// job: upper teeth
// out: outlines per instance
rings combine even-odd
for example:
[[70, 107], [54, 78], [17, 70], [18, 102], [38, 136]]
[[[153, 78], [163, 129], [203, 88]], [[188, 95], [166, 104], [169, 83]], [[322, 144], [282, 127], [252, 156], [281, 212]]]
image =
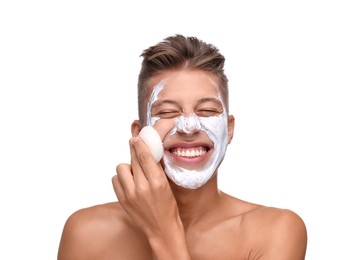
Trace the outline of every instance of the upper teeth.
[[172, 153], [177, 156], [188, 157], [192, 157], [201, 156], [205, 154], [206, 152], [205, 148], [200, 147], [198, 148], [191, 148], [187, 149], [183, 148], [178, 148], [172, 149]]

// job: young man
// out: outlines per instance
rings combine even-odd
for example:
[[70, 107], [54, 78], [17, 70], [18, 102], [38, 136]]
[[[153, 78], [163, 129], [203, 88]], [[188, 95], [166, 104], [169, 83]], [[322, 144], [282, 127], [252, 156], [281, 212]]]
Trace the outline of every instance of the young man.
[[[175, 35], [144, 51], [142, 55], [144, 59], [139, 77], [138, 91], [139, 103], [139, 120], [135, 120], [131, 126], [132, 136], [130, 142], [131, 164], [120, 164], [117, 168], [117, 175], [112, 178], [113, 186], [119, 201], [76, 211], [66, 222], [59, 247], [58, 260], [107, 259], [127, 259], [131, 260], [160, 259], [253, 259], [302, 260], [305, 256], [307, 240], [306, 228], [301, 218], [290, 210], [267, 207], [240, 200], [220, 191], [217, 186], [217, 171], [234, 134], [234, 117], [228, 113], [228, 82], [223, 70], [224, 58], [215, 47], [196, 38]], [[161, 137], [165, 153], [160, 163], [155, 162], [148, 148], [138, 135], [141, 129], [147, 125], [153, 126]]]

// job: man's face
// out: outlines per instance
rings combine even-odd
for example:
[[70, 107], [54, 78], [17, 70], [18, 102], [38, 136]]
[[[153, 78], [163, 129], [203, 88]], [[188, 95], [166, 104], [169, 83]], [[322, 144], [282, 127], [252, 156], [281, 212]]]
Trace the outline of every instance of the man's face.
[[218, 86], [218, 80], [215, 75], [202, 71], [179, 70], [165, 73], [152, 78], [149, 86], [153, 89], [147, 105], [147, 125], [151, 125], [157, 130], [161, 137], [165, 151], [162, 162], [168, 177], [178, 185], [187, 188], [197, 188], [206, 183], [215, 173], [225, 154], [227, 145], [231, 138], [228, 134], [228, 117], [221, 96]]

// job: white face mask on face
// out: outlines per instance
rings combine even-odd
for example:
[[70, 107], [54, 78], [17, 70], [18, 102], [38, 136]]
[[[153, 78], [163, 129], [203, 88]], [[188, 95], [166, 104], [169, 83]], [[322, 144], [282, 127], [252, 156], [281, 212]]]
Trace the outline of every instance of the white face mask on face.
[[169, 135], [165, 139], [172, 135], [177, 131], [191, 134], [195, 131], [204, 131], [212, 141], [214, 145], [213, 153], [211, 157], [204, 166], [200, 169], [191, 170], [183, 168], [174, 164], [173, 159], [166, 155], [163, 157], [165, 167], [165, 171], [168, 177], [176, 183], [176, 184], [185, 188], [194, 189], [204, 185], [214, 174], [225, 155], [228, 142], [227, 122], [227, 118], [224, 111], [223, 115], [208, 117], [199, 117], [195, 115], [191, 115], [190, 117], [185, 117], [181, 116], [177, 119], [176, 126], [171, 130]]
[[[200, 117], [194, 114], [187, 117], [182, 115], [175, 119], [175, 125], [166, 136], [165, 140], [178, 132], [182, 132], [188, 134], [192, 134], [197, 131], [202, 131], [206, 133], [212, 141], [214, 145], [212, 155], [201, 169], [193, 169], [195, 170], [186, 169], [175, 164], [173, 158], [164, 153], [163, 160], [167, 176], [176, 184], [184, 188], [195, 189], [203, 185], [213, 176], [225, 155], [228, 143], [228, 124], [226, 110], [219, 93], [218, 97], [223, 107], [223, 114], [216, 116], [204, 117]], [[157, 99], [159, 93], [163, 90], [164, 80], [155, 86], [148, 104], [147, 113], [147, 124], [152, 126], [160, 119], [156, 117], [151, 117], [151, 109], [153, 104]]]

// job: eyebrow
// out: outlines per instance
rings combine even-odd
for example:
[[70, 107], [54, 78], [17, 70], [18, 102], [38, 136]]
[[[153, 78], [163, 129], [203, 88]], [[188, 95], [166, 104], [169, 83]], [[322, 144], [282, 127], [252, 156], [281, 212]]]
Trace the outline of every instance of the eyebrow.
[[173, 100], [163, 99], [165, 100], [159, 100], [155, 101], [155, 103], [150, 107], [153, 109], [158, 107], [164, 104], [169, 104], [177, 106], [178, 108], [182, 108], [181, 107], [178, 102], [177, 102]]
[[197, 105], [208, 102], [211, 102], [219, 104], [221, 106], [222, 106], [222, 102], [219, 99], [211, 97], [206, 97], [208, 98], [203, 98], [197, 101]]

